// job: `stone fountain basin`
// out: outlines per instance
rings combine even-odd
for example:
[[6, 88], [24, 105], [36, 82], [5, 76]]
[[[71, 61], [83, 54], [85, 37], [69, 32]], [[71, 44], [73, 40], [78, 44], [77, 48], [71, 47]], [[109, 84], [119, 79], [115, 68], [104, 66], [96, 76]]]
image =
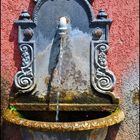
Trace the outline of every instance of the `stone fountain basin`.
[[59, 131], [63, 132], [78, 131], [90, 130], [103, 128], [117, 124], [124, 120], [124, 114], [122, 110], [118, 108], [116, 110], [112, 112], [106, 111], [101, 112], [97, 111], [75, 111], [71, 112], [65, 111], [60, 111], [60, 112], [59, 116], [60, 120], [59, 122], [55, 122], [55, 111], [13, 111], [9, 109], [5, 110], [4, 114], [3, 115], [3, 119], [11, 124], [17, 125], [23, 127], [40, 131], [54, 131], [59, 132]]

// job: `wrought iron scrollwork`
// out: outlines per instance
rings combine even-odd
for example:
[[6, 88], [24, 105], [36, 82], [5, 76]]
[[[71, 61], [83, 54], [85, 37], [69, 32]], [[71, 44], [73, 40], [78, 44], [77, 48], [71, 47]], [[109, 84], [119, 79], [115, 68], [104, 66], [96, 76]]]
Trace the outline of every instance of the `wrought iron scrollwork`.
[[21, 44], [19, 47], [22, 54], [21, 56], [22, 60], [22, 62], [21, 71], [18, 72], [15, 77], [15, 85], [19, 88], [25, 90], [26, 90], [32, 87], [34, 83], [33, 65], [33, 49], [31, 45], [27, 44]]
[[108, 71], [107, 63], [107, 59], [106, 55], [109, 47], [108, 45], [104, 43], [100, 43], [96, 46], [94, 48], [94, 43], [92, 43], [93, 52], [94, 54], [93, 53], [92, 64], [92, 83], [95, 89], [100, 92], [102, 93], [106, 93], [107, 91], [111, 91], [113, 88], [115, 84], [116, 79], [115, 78], [114, 74], [109, 70]]
[[21, 60], [22, 58], [21, 66], [21, 70], [16, 73], [14, 83], [15, 81], [15, 85], [22, 93], [31, 91], [35, 86], [35, 62], [34, 58], [35, 52], [34, 53], [35, 47], [35, 42], [33, 38], [33, 28], [35, 27], [35, 23], [30, 19], [30, 16], [27, 10], [23, 10], [20, 16], [20, 20], [18, 20], [15, 22], [18, 27], [19, 31], [18, 41], [19, 45], [19, 48], [21, 52]]
[[93, 31], [93, 35], [92, 33], [93, 38], [91, 42], [91, 80], [92, 84], [95, 90], [101, 93], [108, 93], [112, 92], [113, 89], [116, 82], [116, 80], [115, 76], [112, 71], [109, 70], [107, 66], [107, 53], [109, 48], [108, 43], [108, 41], [109, 27], [112, 22], [112, 20], [111, 19], [107, 19], [107, 15], [103, 9], [101, 9], [98, 14], [96, 20], [95, 19], [92, 23]]

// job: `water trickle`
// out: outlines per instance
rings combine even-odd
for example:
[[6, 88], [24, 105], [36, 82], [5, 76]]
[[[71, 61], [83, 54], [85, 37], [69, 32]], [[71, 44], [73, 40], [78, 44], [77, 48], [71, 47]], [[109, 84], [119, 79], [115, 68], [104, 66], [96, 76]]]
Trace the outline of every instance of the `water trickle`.
[[56, 114], [56, 119], [55, 117], [57, 123], [59, 120], [59, 100], [60, 92], [57, 92], [57, 101]]
[[[62, 68], [63, 54], [63, 50], [66, 44], [66, 32], [67, 34], [66, 30], [67, 29], [64, 30], [59, 33], [60, 37], [60, 48], [59, 59], [58, 63], [59, 61], [58, 70], [59, 77], [58, 82], [60, 88], [61, 86], [62, 72]], [[57, 94], [57, 98], [56, 101], [57, 99], [56, 112], [56, 121], [59, 121], [59, 101], [60, 93], [58, 90]], [[61, 25], [62, 23], [65, 24], [67, 23], [62, 20], [67, 20], [63, 18], [66, 18], [64, 17], [63, 16], [61, 20], [60, 18], [60, 22], [63, 22], [59, 24]], [[60, 27], [63, 29], [65, 28]]]
[[[64, 36], [61, 36], [60, 45], [60, 49], [59, 60], [59, 64], [58, 68], [59, 66], [58, 71], [59, 76], [58, 83], [60, 87], [61, 85], [61, 81], [62, 75], [61, 77], [62, 69], [61, 71], [62, 67], [63, 55], [64, 39]], [[60, 92], [57, 92], [57, 99], [56, 112], [56, 121], [59, 121], [59, 100]]]

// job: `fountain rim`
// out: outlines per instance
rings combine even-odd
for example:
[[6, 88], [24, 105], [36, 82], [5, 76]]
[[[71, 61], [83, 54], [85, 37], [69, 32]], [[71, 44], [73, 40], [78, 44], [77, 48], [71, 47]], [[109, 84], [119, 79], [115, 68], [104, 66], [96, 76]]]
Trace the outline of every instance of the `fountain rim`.
[[17, 112], [19, 111], [11, 111], [10, 109], [6, 109], [3, 114], [3, 119], [7, 122], [18, 126], [41, 131], [54, 131], [59, 132], [78, 131], [90, 130], [102, 128], [114, 125], [119, 123], [124, 120], [125, 116], [123, 111], [119, 108], [116, 109], [116, 110], [109, 115], [105, 117], [91, 120], [84, 121], [70, 122], [48, 122], [38, 121], [30, 120], [23, 118], [21, 118], [19, 113]]

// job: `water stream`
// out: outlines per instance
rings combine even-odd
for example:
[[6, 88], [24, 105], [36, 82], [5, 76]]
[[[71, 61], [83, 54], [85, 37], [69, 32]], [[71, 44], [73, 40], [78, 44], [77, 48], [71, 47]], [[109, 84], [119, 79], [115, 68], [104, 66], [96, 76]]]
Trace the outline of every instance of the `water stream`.
[[[62, 68], [63, 54], [63, 50], [65, 46], [66, 34], [66, 32], [61, 33], [63, 34], [60, 33], [60, 38], [61, 36], [60, 41], [60, 48], [59, 59], [58, 63], [59, 61], [58, 71], [59, 77], [58, 81], [59, 87], [61, 87], [61, 83], [62, 75], [61, 76], [62, 72]], [[56, 112], [56, 116], [55, 120], [58, 121], [59, 121], [59, 101], [60, 93], [58, 90], [57, 94], [57, 98], [56, 101], [57, 99]]]
[[60, 92], [57, 92], [57, 100], [56, 113], [56, 118], [55, 119], [57, 123], [59, 120], [59, 100]]

